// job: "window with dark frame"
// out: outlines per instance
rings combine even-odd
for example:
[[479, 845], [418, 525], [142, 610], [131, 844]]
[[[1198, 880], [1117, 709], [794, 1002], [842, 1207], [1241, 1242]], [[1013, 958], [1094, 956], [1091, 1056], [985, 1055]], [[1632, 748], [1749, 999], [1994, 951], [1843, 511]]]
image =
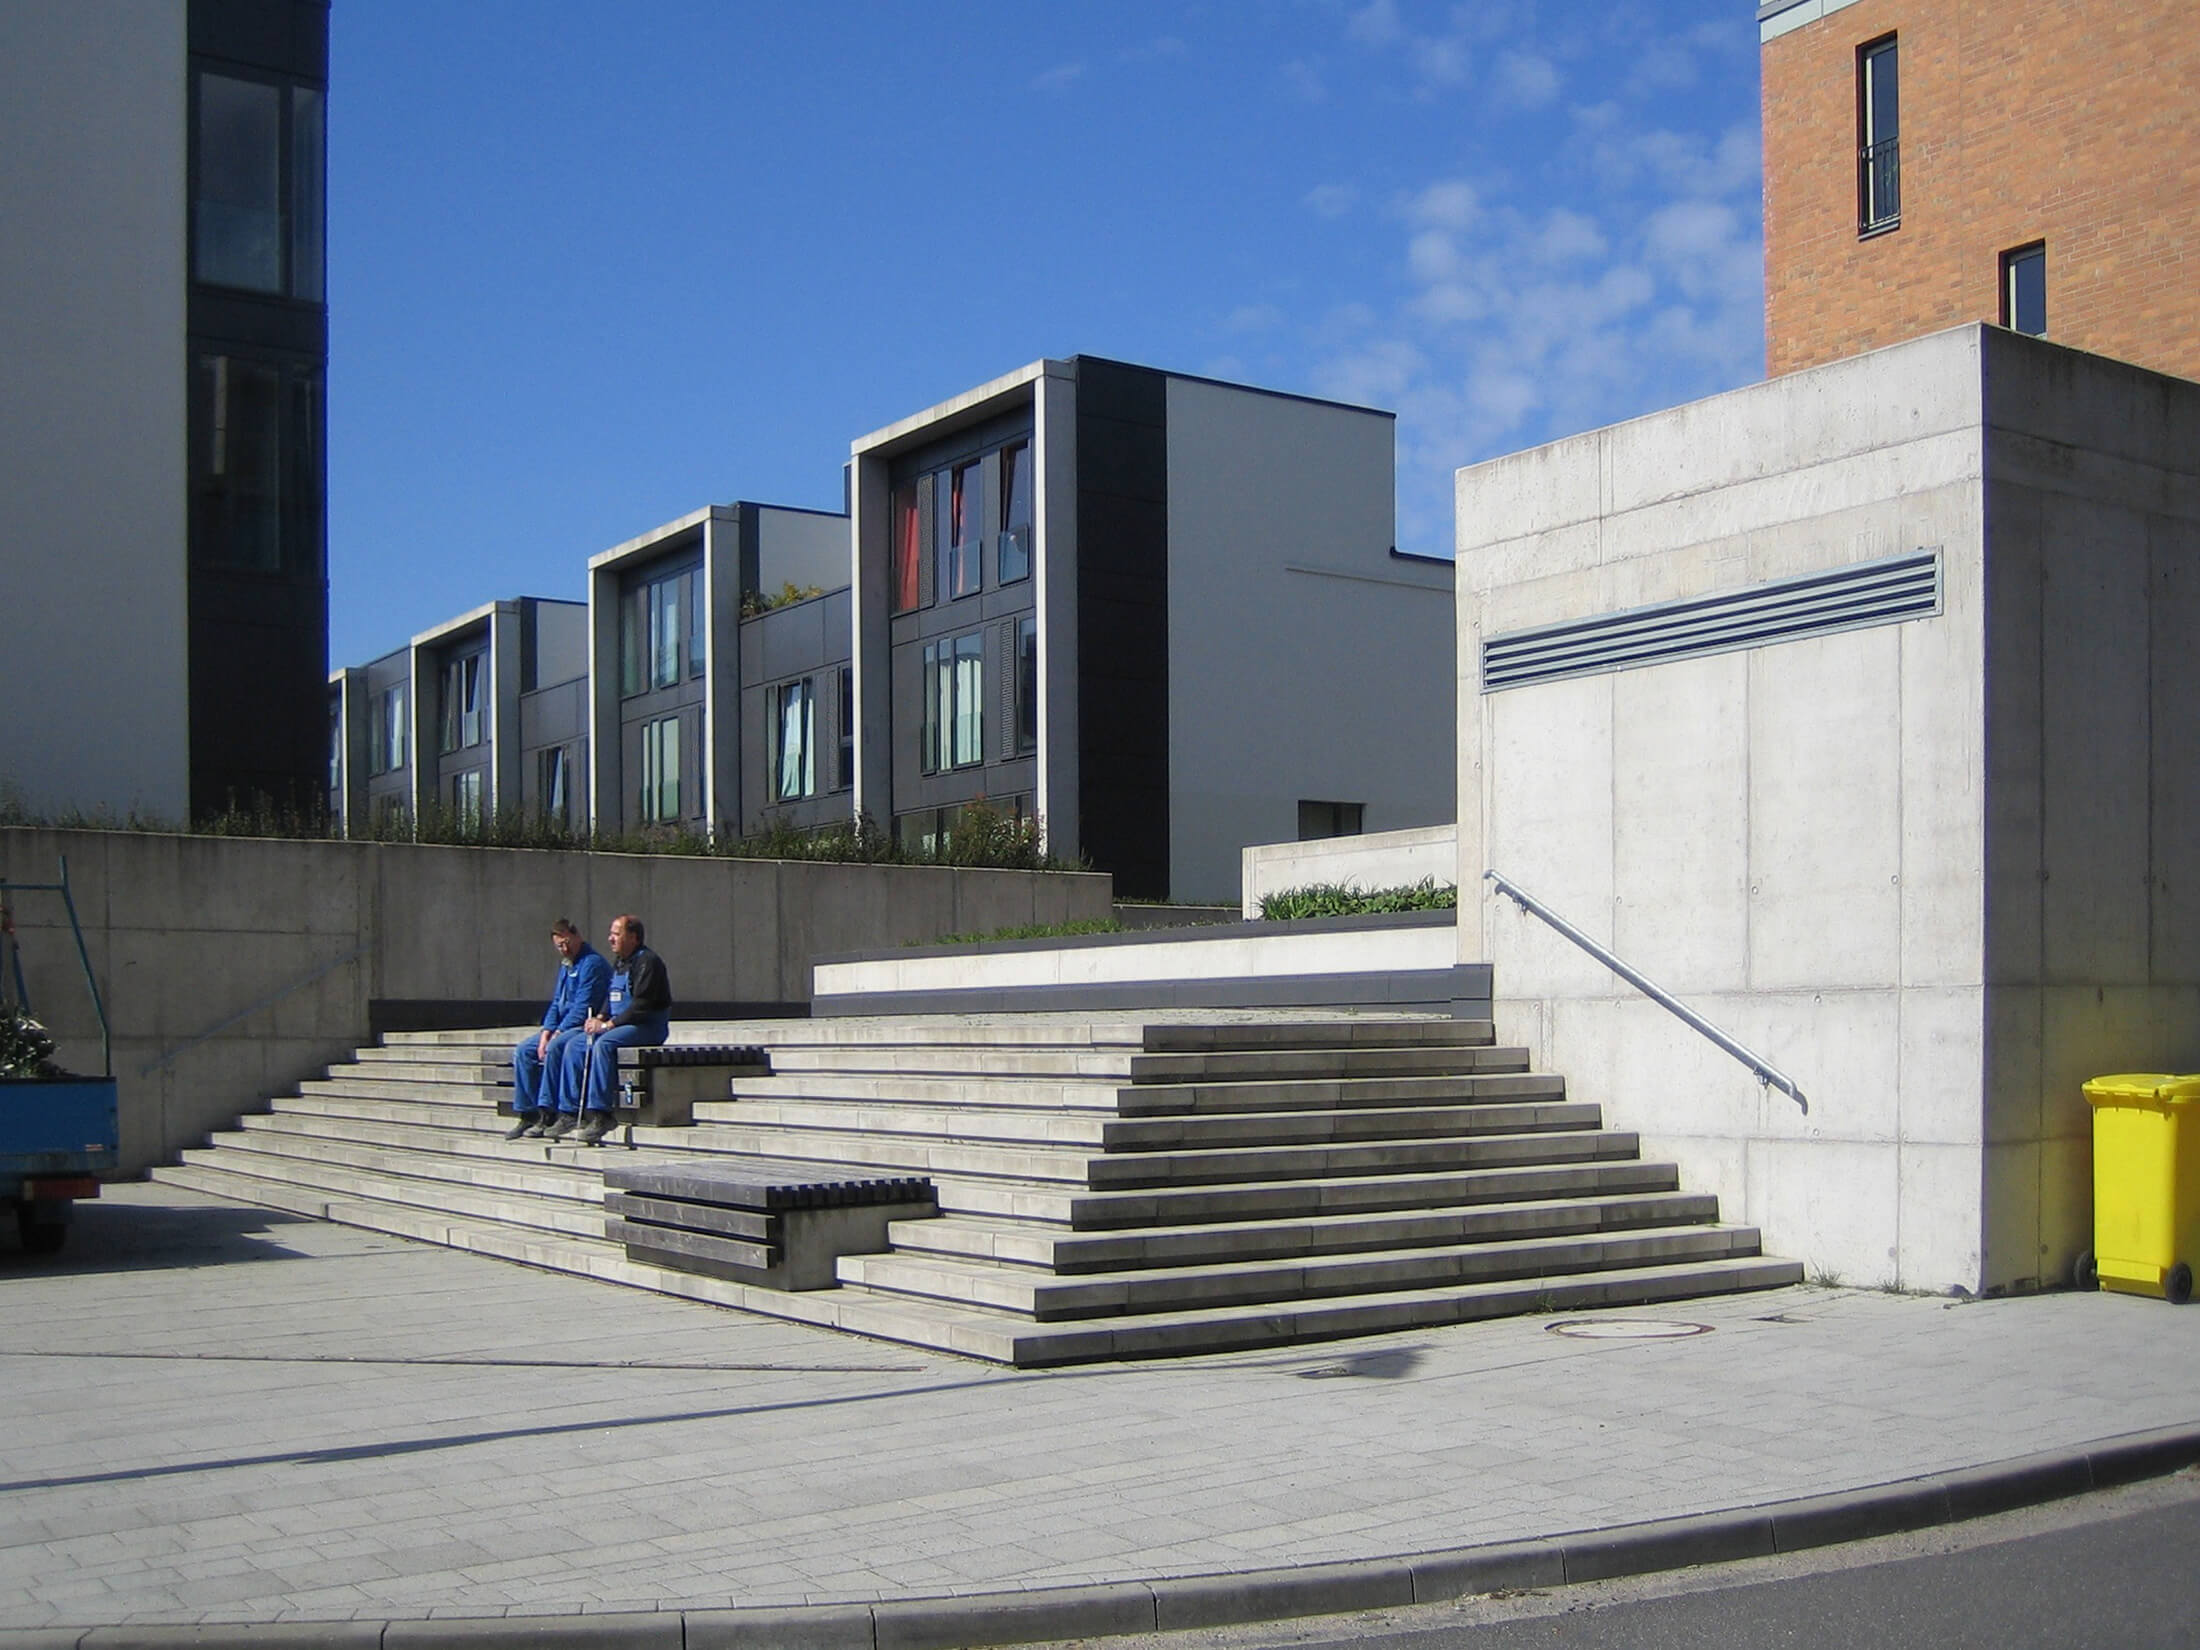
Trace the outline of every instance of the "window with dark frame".
[[805, 799], [817, 794], [814, 678], [806, 677], [767, 689], [766, 715], [769, 734], [769, 799], [778, 802]]
[[1298, 803], [1298, 839], [1304, 841], [1363, 834], [1364, 803], [1301, 799]]
[[914, 482], [892, 489], [889, 508], [890, 552], [890, 609], [897, 614], [915, 610], [921, 602], [920, 579], [921, 538], [918, 490]]
[[639, 813], [644, 823], [657, 824], [677, 821], [681, 816], [681, 775], [680, 771], [681, 717], [672, 715], [644, 722], [640, 728], [641, 762]]
[[482, 769], [473, 769], [453, 776], [450, 797], [455, 822], [461, 833], [478, 836], [486, 822], [486, 804]]
[[333, 792], [340, 792], [344, 780], [343, 715], [340, 704], [332, 704], [329, 711], [328, 788]]
[[1015, 635], [1015, 737], [1017, 754], [1035, 751], [1038, 741], [1038, 668], [1037, 625], [1035, 616], [1025, 615], [1017, 620]]
[[981, 523], [983, 511], [983, 462], [971, 462], [940, 473], [934, 482], [936, 576], [934, 585], [941, 599], [948, 600], [976, 594], [981, 587]]
[[322, 513], [320, 491], [321, 374], [305, 364], [239, 354], [204, 354], [197, 356], [191, 382], [191, 545], [194, 559], [204, 565], [317, 578], [321, 571]]
[[619, 654], [621, 697], [632, 697], [703, 675], [703, 637], [701, 611], [702, 568], [693, 563], [679, 568], [647, 571], [637, 576], [622, 590]]
[[406, 761], [406, 688], [400, 683], [373, 697], [368, 726], [370, 776], [379, 776], [403, 767]]
[[207, 285], [319, 303], [325, 291], [325, 94], [309, 86], [200, 70], [195, 78], [191, 258], [193, 279]]
[[852, 789], [855, 777], [855, 693], [852, 667], [839, 670], [838, 691], [838, 751], [835, 789]]
[[1861, 47], [1858, 54], [1859, 154], [1859, 233], [1873, 233], [1898, 226], [1900, 217], [1899, 115], [1900, 111], [1898, 41], [1894, 35]]
[[984, 761], [983, 724], [983, 632], [926, 643], [922, 653], [923, 715], [920, 735], [922, 772], [931, 773], [978, 765]]
[[571, 825], [571, 791], [572, 761], [570, 747], [556, 746], [538, 752], [538, 792], [541, 816], [548, 823], [563, 828]]
[[2041, 242], [2003, 253], [2001, 257], [2001, 325], [2015, 331], [2034, 336], [2045, 336], [2047, 332], [2047, 278], [2045, 244]]
[[486, 652], [476, 651], [447, 661], [443, 670], [440, 724], [440, 752], [447, 753], [482, 744], [488, 737], [487, 695], [488, 683]]
[[996, 582], [1005, 585], [1030, 576], [1033, 511], [1030, 444], [1017, 442], [1003, 449], [1000, 455], [999, 508], [1000, 527], [997, 537]]

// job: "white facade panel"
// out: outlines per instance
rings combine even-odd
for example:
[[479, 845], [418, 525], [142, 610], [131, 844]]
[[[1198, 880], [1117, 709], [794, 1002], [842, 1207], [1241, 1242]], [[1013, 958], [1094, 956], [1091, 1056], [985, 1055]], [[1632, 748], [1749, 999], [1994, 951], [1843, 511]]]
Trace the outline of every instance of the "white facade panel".
[[1295, 838], [1300, 800], [1360, 803], [1370, 832], [1442, 824], [1454, 817], [1451, 767], [1453, 616], [1449, 568], [1394, 556], [1394, 420], [1384, 414], [1173, 377], [1168, 378], [1170, 887], [1172, 898], [1234, 900], [1244, 846]]
[[180, 822], [188, 811], [186, 576], [186, 9], [182, 0], [134, 5], [125, 28], [105, 8], [60, 0], [12, 0], [0, 9], [0, 401], [0, 544], [6, 545], [7, 595], [0, 602], [0, 791], [36, 811], [134, 811]]

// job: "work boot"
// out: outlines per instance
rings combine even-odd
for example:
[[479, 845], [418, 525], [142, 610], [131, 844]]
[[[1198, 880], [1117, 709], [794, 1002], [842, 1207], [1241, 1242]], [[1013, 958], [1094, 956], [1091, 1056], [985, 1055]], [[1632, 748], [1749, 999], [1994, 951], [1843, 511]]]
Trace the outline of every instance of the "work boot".
[[503, 1137], [507, 1141], [514, 1141], [523, 1138], [536, 1130], [540, 1122], [540, 1118], [537, 1112], [531, 1110], [517, 1113], [512, 1126]]
[[560, 1140], [573, 1131], [579, 1121], [574, 1114], [561, 1112], [550, 1126], [542, 1131], [543, 1137], [552, 1140]]
[[596, 1146], [611, 1132], [613, 1125], [611, 1115], [603, 1112], [590, 1112], [581, 1127], [577, 1140], [578, 1145]]
[[554, 1125], [558, 1114], [551, 1110], [543, 1110], [533, 1114], [532, 1125], [526, 1132], [528, 1138], [540, 1138], [548, 1134]]

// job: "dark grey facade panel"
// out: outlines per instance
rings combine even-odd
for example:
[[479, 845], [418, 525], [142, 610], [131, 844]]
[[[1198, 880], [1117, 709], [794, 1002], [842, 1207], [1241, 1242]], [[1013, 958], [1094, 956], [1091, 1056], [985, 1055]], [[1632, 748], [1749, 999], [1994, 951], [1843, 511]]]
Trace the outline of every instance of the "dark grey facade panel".
[[1083, 853], [1095, 867], [1113, 873], [1118, 896], [1165, 899], [1169, 894], [1168, 563], [1166, 377], [1158, 371], [1079, 357], [1076, 402], [1079, 833]]
[[233, 64], [325, 83], [328, 71], [328, 0], [189, 0], [187, 24], [190, 51], [195, 55], [226, 60]]
[[1489, 692], [1588, 674], [1606, 673], [1937, 615], [1943, 607], [1941, 560], [1937, 548], [1919, 551], [1807, 575], [1764, 582], [1730, 591], [1487, 637], [1482, 644], [1482, 687]]

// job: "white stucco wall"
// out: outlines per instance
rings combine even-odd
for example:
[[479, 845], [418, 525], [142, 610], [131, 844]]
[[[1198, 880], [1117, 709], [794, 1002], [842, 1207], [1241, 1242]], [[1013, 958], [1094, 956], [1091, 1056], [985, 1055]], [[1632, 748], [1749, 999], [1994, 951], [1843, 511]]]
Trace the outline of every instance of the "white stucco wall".
[[[1530, 1042], [1547, 1065], [1763, 1233], [1767, 1246], [1853, 1283], [2016, 1290], [2059, 1280], [2090, 1231], [2090, 1119], [2077, 1086], [2102, 1071], [2200, 1066], [2200, 892], [2180, 893], [2200, 845], [2200, 721], [2180, 665], [2200, 615], [2200, 388], [1980, 326], [1964, 327], [1460, 472], [1461, 887], [1493, 866], [1789, 1073], [1810, 1098], [1807, 1114], [1533, 919], [1489, 896], [1462, 913], [1462, 956], [1493, 962], [1500, 1035]], [[1941, 551], [1945, 607], [1938, 617], [1488, 694], [1479, 692], [1482, 637], [1925, 548]]]
[[11, 0], [0, 8], [0, 227], [0, 544], [5, 546], [7, 590], [0, 602], [0, 677], [9, 712], [0, 718], [0, 783], [34, 810], [142, 811], [180, 821], [189, 809], [186, 663], [185, 18], [184, 0], [143, 0], [128, 6], [85, 6], [73, 0]]
[[1363, 803], [1367, 831], [1440, 824], [1451, 819], [1452, 610], [1450, 569], [1394, 557], [1394, 421], [1388, 415], [1173, 377], [1168, 378], [1170, 891], [1174, 899], [1235, 899], [1243, 847], [1295, 837], [1300, 799]]

